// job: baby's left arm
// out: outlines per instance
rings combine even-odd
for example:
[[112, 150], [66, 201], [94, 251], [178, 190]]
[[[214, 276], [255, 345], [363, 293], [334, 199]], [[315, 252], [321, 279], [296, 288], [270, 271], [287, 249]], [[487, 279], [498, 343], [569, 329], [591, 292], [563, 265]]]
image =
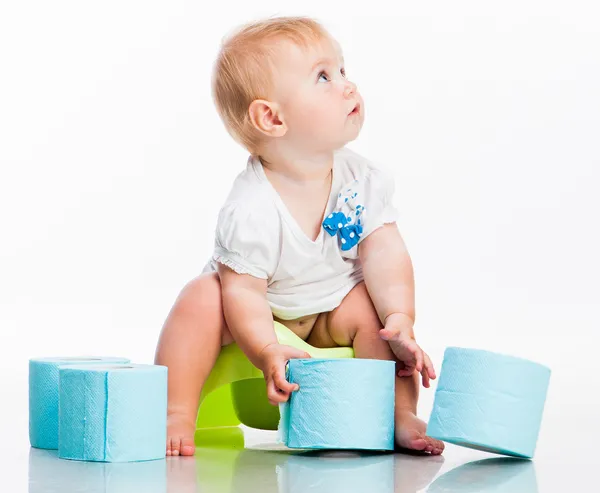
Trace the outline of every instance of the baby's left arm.
[[422, 374], [424, 387], [429, 387], [429, 379], [435, 379], [435, 372], [429, 357], [416, 343], [413, 326], [415, 318], [414, 274], [411, 260], [405, 244], [395, 223], [388, 223], [373, 231], [359, 243], [358, 253], [363, 269], [365, 284], [384, 328], [379, 332], [382, 338], [389, 341], [392, 349], [405, 368], [399, 372], [399, 376], [410, 376], [415, 369]]

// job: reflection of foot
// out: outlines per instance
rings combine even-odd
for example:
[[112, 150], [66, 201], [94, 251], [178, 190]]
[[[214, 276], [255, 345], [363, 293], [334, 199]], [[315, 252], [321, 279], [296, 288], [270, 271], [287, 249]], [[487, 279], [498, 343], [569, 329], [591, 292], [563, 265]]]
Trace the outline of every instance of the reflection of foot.
[[194, 435], [196, 427], [195, 418], [191, 418], [184, 414], [172, 412], [168, 414], [167, 423], [167, 433], [166, 456], [177, 456], [179, 455], [188, 456], [194, 455], [195, 450], [194, 439]]
[[402, 410], [396, 412], [395, 427], [395, 438], [398, 446], [406, 449], [418, 451], [427, 452], [433, 455], [440, 455], [444, 449], [444, 444], [440, 441], [426, 436], [426, 423], [421, 420], [412, 412]]
[[444, 464], [445, 460], [443, 455], [432, 456], [428, 454], [424, 458], [425, 452], [415, 452], [411, 454], [407, 453], [398, 453], [394, 454], [394, 492], [413, 493], [420, 491], [425, 491], [425, 489], [437, 475]]
[[[198, 475], [197, 468], [201, 462], [195, 457], [173, 457], [165, 460], [166, 464], [166, 491], [164, 486], [158, 487], [156, 491], [160, 491], [164, 493], [196, 493], [201, 490], [198, 484]], [[151, 489], [149, 491], [155, 491]]]

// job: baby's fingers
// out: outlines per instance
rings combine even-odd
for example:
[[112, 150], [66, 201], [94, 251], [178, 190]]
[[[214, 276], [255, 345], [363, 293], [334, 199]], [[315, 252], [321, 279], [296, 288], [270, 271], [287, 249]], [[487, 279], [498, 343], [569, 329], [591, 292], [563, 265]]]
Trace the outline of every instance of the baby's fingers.
[[414, 364], [410, 363], [400, 362], [398, 363], [403, 366], [402, 367], [398, 372], [397, 370], [397, 376], [399, 377], [403, 377], [410, 376], [413, 374], [415, 369]]
[[281, 371], [276, 371], [273, 376], [273, 379], [276, 386], [287, 394], [293, 391], [298, 390], [298, 384], [292, 384], [286, 380]]
[[280, 403], [288, 401], [288, 393], [280, 391], [272, 378], [267, 379], [267, 396], [270, 403], [271, 404], [276, 406]]
[[[414, 363], [412, 360], [409, 364], [414, 367], [418, 371], [416, 372], [421, 372], [423, 367], [423, 350], [419, 347], [417, 343], [412, 340], [404, 343], [406, 348], [411, 354], [414, 359]], [[404, 364], [407, 364], [406, 360]]]
[[436, 379], [436, 374], [433, 365], [429, 356], [425, 353], [424, 354], [424, 365], [430, 379]]
[[423, 367], [421, 372], [422, 376], [422, 382], [424, 387], [429, 388], [430, 386], [430, 379], [435, 379], [436, 377], [431, 361], [428, 355], [423, 351], [423, 358], [424, 362]]
[[423, 387], [428, 388], [430, 387], [430, 380], [428, 372], [426, 368], [422, 368], [424, 369], [421, 371]]
[[413, 354], [415, 355], [416, 363], [415, 367], [418, 372], [422, 372], [423, 368], [423, 359], [424, 361], [423, 355], [423, 351], [415, 344], [416, 348]]
[[382, 328], [379, 332], [381, 338], [387, 341], [395, 340], [399, 339], [400, 331], [392, 329], [386, 328]]

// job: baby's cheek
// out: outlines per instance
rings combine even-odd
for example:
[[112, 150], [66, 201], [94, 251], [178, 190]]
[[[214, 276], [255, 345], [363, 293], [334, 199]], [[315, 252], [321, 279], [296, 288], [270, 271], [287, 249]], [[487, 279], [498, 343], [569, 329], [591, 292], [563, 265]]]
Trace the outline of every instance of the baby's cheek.
[[[290, 125], [291, 129], [296, 135], [300, 135], [304, 138], [322, 142], [330, 140], [330, 135], [339, 133], [340, 127], [339, 114], [328, 106], [314, 97], [312, 100], [308, 99], [303, 99], [298, 101], [293, 111], [289, 114], [290, 118]], [[338, 117], [336, 122], [336, 116]]]
[[330, 115], [321, 108], [315, 107], [311, 107], [303, 116], [302, 126], [304, 130], [304, 133], [312, 138], [318, 138], [328, 133], [332, 130], [332, 123]]
[[304, 104], [300, 103], [296, 106], [290, 114], [292, 124], [298, 129], [302, 129], [303, 133], [312, 129], [318, 122], [320, 116], [319, 108], [309, 102], [305, 102]]

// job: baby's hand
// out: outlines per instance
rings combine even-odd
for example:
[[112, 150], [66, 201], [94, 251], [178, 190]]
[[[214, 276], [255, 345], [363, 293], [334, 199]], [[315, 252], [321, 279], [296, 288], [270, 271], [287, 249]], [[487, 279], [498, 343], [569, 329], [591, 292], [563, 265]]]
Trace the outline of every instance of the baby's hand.
[[285, 368], [286, 364], [289, 359], [304, 358], [312, 357], [306, 352], [292, 347], [275, 343], [267, 346], [260, 352], [261, 370], [263, 371], [267, 386], [267, 394], [270, 404], [275, 405], [288, 400], [291, 392], [298, 390], [299, 386], [288, 382], [285, 377]]
[[391, 348], [395, 355], [403, 366], [398, 372], [399, 377], [412, 375], [415, 370], [422, 374], [422, 382], [424, 387], [430, 388], [430, 379], [435, 379], [436, 375], [431, 361], [429, 357], [420, 347], [415, 341], [412, 328], [395, 327], [386, 325], [380, 332], [381, 337], [385, 340], [389, 341]]

